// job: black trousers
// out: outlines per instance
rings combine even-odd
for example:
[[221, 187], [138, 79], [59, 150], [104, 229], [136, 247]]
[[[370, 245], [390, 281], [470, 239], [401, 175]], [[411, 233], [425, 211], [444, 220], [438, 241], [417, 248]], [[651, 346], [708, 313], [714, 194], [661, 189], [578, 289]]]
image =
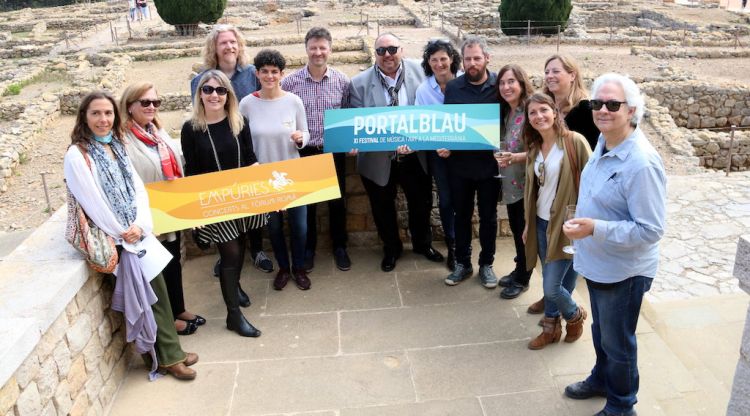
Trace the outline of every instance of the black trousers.
[[247, 235], [248, 233], [249, 246], [254, 259], [255, 254], [263, 250], [263, 245], [262, 240], [263, 236], [262, 233], [264, 227], [248, 230]]
[[526, 267], [525, 246], [523, 242], [522, 236], [525, 226], [524, 203], [524, 198], [514, 203], [506, 205], [508, 215], [509, 223], [513, 237], [515, 248], [516, 267], [515, 268], [517, 282], [524, 285], [528, 285], [531, 273], [526, 271]]
[[474, 201], [476, 196], [479, 218], [479, 236], [481, 249], [479, 259], [479, 265], [493, 265], [496, 248], [497, 228], [497, 208], [500, 186], [499, 179], [492, 177], [481, 179], [472, 179], [460, 176], [453, 172], [449, 171], [449, 180], [456, 216], [455, 232], [456, 238], [456, 246], [455, 253], [457, 262], [467, 267], [471, 265], [472, 218], [474, 211]]
[[408, 220], [413, 250], [423, 250], [431, 246], [432, 235], [430, 225], [430, 217], [432, 205], [432, 179], [423, 169], [416, 154], [401, 156], [401, 161], [392, 161], [389, 182], [384, 186], [380, 186], [363, 176], [362, 181], [368, 195], [373, 216], [379, 236], [383, 242], [385, 255], [399, 256], [403, 249], [399, 234], [396, 207], [397, 184], [401, 186], [406, 197], [408, 208]]
[[[346, 248], [347, 239], [346, 220], [345, 183], [346, 153], [333, 153], [333, 157], [340, 190], [342, 197], [338, 199], [327, 201], [329, 210], [329, 225], [331, 238], [334, 249], [341, 248]], [[311, 204], [307, 206], [307, 225], [306, 256], [314, 256], [317, 245], [317, 204]], [[299, 151], [300, 156], [304, 157], [322, 154], [322, 150], [314, 147], [305, 147]]]
[[173, 319], [185, 311], [182, 280], [182, 270], [180, 262], [181, 256], [180, 250], [181, 240], [181, 232], [176, 232], [177, 237], [175, 241], [169, 242], [165, 241], [161, 244], [171, 253], [173, 257], [162, 272], [166, 286], [173, 316]]

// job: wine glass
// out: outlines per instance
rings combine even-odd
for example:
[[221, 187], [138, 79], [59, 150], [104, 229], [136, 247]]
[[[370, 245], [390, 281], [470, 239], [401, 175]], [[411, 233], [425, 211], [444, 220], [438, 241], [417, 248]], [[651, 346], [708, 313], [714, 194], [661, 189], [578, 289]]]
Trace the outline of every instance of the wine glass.
[[[569, 222], [576, 217], [576, 205], [567, 205], [566, 208], [565, 220], [564, 225], [570, 228], [574, 229], [579, 227], [579, 224], [573, 224]], [[576, 253], [575, 247], [571, 244], [563, 247], [562, 250], [564, 252], [572, 255]]]
[[500, 158], [503, 157], [507, 157], [507, 154], [510, 153], [510, 146], [509, 142], [505, 141], [500, 141], [498, 148], [495, 149], [493, 154], [498, 164], [498, 175], [494, 176], [496, 178], [505, 178], [505, 176], [500, 173]]

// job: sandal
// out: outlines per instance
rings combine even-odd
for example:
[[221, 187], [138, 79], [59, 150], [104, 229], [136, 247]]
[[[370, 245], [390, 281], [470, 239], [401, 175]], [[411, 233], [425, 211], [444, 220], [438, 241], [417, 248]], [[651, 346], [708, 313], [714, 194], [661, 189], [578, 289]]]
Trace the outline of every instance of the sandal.
[[182, 321], [186, 323], [186, 325], [183, 330], [178, 330], [176, 331], [178, 335], [190, 335], [196, 332], [197, 328], [197, 326], [195, 322], [191, 321]]
[[188, 323], [192, 323], [197, 326], [201, 326], [205, 324], [207, 320], [203, 317], [199, 315], [195, 314], [195, 318], [191, 319], [175, 318], [181, 320]]

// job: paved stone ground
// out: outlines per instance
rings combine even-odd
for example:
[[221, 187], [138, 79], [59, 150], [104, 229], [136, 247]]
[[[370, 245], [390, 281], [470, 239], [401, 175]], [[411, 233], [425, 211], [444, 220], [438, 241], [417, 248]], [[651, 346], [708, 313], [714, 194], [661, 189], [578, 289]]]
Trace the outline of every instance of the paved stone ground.
[[[377, 248], [352, 250], [353, 269], [347, 273], [336, 270], [328, 252], [320, 253], [312, 278], [312, 289], [304, 293], [292, 285], [279, 293], [271, 289], [271, 276], [247, 266], [241, 279], [254, 303], [244, 314], [264, 332], [259, 339], [242, 338], [224, 328], [225, 313], [217, 280], [208, 274], [215, 258], [206, 256], [190, 260], [185, 267], [185, 289], [188, 308], [208, 318], [208, 323], [193, 335], [180, 338], [186, 350], [199, 352], [198, 380], [183, 383], [169, 377], [148, 383], [143, 365], [137, 359], [107, 413], [111, 415], [151, 414], [204, 415], [304, 415], [333, 416], [372, 415], [590, 415], [603, 408], [603, 400], [575, 401], [562, 397], [563, 386], [586, 376], [594, 362], [589, 325], [577, 343], [552, 345], [541, 351], [528, 351], [526, 343], [539, 333], [538, 316], [525, 314], [526, 307], [541, 295], [539, 275], [532, 278], [531, 289], [516, 300], [499, 300], [499, 291], [482, 288], [475, 277], [455, 287], [444, 286], [445, 268], [408, 253], [400, 260], [394, 273], [379, 272], [380, 253]], [[638, 409], [640, 415], [715, 415], [725, 413], [747, 305], [746, 295], [724, 295], [708, 300], [663, 302], [646, 306], [638, 328], [641, 381]], [[500, 239], [494, 269], [500, 274], [511, 270], [512, 240]], [[574, 297], [588, 306], [586, 287], [581, 281]], [[710, 348], [696, 331], [711, 337]]]
[[649, 300], [654, 301], [691, 298], [730, 293], [741, 293], [737, 280], [731, 276], [739, 236], [750, 232], [750, 172], [733, 172], [727, 177], [724, 172], [706, 171], [702, 174], [686, 176], [669, 176], [668, 184], [667, 228], [661, 249], [661, 264], [658, 277], [655, 281], [649, 294]]

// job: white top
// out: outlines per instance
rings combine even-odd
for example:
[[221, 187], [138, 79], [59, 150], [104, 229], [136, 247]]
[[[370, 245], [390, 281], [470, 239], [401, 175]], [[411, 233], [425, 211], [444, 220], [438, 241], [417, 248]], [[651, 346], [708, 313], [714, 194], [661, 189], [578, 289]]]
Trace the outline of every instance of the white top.
[[[399, 76], [403, 70], [403, 63], [396, 72], [394, 79], [385, 74], [376, 66], [376, 71], [383, 75], [383, 77], [388, 87], [395, 87]], [[399, 90], [398, 95], [399, 106], [408, 106], [408, 95], [405, 86], [405, 79], [404, 82]], [[385, 98], [386, 105], [391, 102], [390, 94], [389, 94], [387, 89], [384, 88], [383, 91]]]
[[537, 212], [537, 216], [549, 222], [551, 216], [550, 211], [555, 198], [560, 176], [560, 171], [564, 154], [563, 149], [555, 144], [551, 149], [545, 160], [541, 151], [538, 152], [534, 163], [534, 169], [537, 180], [540, 176], [540, 165], [544, 162], [544, 185], [539, 187], [538, 196], [536, 204]]
[[[299, 150], [308, 144], [310, 137], [308, 129], [305, 110], [302, 100], [294, 94], [286, 93], [277, 99], [263, 99], [251, 94], [242, 99], [239, 105], [239, 110], [248, 120], [252, 138], [253, 148], [259, 163], [268, 163], [299, 158]], [[303, 142], [298, 147], [291, 138], [291, 133], [296, 130], [303, 132]]]

